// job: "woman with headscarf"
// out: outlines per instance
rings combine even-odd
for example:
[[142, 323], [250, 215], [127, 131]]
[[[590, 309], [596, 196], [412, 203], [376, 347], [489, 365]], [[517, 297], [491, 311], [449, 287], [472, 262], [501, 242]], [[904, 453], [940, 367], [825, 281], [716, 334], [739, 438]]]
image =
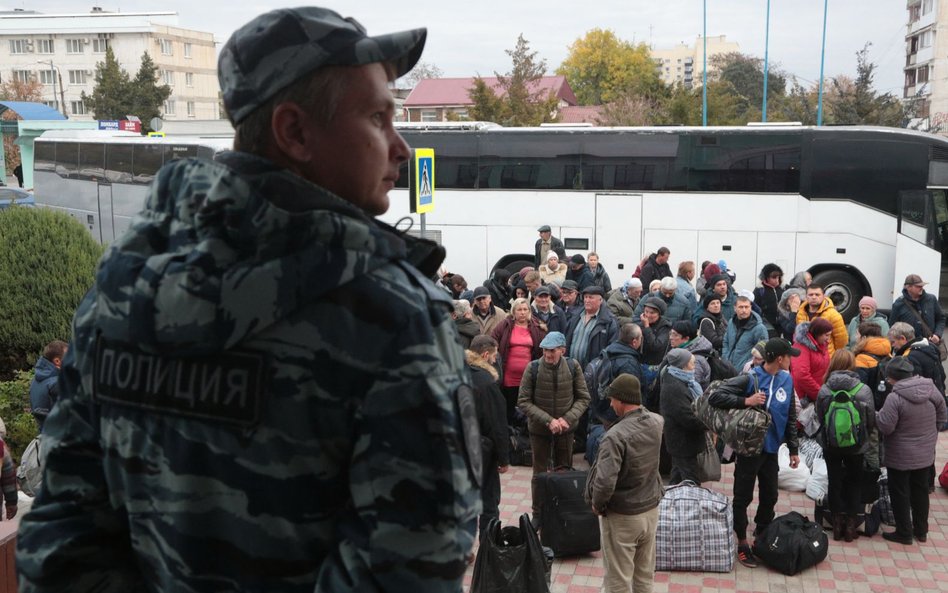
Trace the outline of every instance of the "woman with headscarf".
[[850, 340], [848, 346], [851, 349], [855, 346], [859, 338], [858, 328], [863, 323], [868, 322], [873, 323], [879, 326], [881, 331], [881, 335], [887, 336], [889, 331], [889, 325], [886, 316], [877, 312], [877, 302], [872, 296], [865, 296], [859, 302], [859, 314], [852, 319], [848, 326], [848, 332]]
[[695, 377], [695, 356], [684, 348], [673, 348], [667, 353], [664, 361], [666, 365], [662, 372], [660, 402], [661, 414], [664, 419], [664, 430], [665, 446], [671, 457], [672, 466], [670, 484], [676, 484], [689, 479], [699, 485], [697, 457], [705, 448], [707, 426], [695, 415], [692, 404], [703, 393]]
[[784, 290], [778, 303], [778, 328], [782, 337], [792, 342], [796, 325], [796, 317], [799, 310], [805, 300], [805, 290], [798, 288], [788, 288]]
[[723, 345], [723, 341], [726, 334], [728, 322], [724, 317], [722, 310], [722, 297], [712, 292], [704, 297], [702, 304], [703, 310], [700, 315], [698, 321], [698, 335], [707, 339], [712, 345], [715, 350], [720, 354]]
[[503, 374], [501, 389], [506, 401], [508, 423], [512, 423], [519, 394], [519, 388], [524, 372], [531, 361], [539, 359], [542, 354], [540, 343], [546, 334], [533, 315], [529, 304], [526, 298], [517, 298], [512, 301], [511, 314], [493, 329], [492, 336], [498, 343], [498, 355], [502, 362]]

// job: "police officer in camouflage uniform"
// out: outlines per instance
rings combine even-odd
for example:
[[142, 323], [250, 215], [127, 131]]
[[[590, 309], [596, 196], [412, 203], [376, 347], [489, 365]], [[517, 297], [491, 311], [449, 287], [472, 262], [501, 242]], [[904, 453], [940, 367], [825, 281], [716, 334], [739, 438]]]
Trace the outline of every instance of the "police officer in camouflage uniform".
[[480, 444], [462, 349], [457, 345], [450, 301], [429, 281], [445, 255], [436, 244], [407, 237], [371, 218], [388, 209], [388, 195], [410, 150], [393, 128], [394, 103], [386, 83], [410, 70], [422, 53], [425, 29], [371, 38], [357, 22], [325, 9], [311, 7], [268, 12], [236, 31], [220, 52], [219, 68], [224, 104], [236, 130], [235, 149], [215, 162], [186, 159], [169, 164], [157, 175], [142, 213], [104, 255], [93, 287], [76, 312], [73, 341], [63, 365], [60, 399], [46, 422], [43, 451], [47, 453], [44, 489], [20, 525], [17, 554], [21, 591], [165, 592], [459, 591], [479, 512]]

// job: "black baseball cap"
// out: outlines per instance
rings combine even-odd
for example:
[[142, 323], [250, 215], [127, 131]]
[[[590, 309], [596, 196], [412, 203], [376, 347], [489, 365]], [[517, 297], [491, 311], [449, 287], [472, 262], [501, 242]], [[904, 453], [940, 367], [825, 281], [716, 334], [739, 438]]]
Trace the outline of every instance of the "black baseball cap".
[[800, 349], [793, 348], [787, 340], [780, 338], [770, 338], [767, 342], [764, 348], [764, 352], [765, 358], [775, 358], [779, 356], [789, 355], [793, 357], [799, 356], [801, 353]]

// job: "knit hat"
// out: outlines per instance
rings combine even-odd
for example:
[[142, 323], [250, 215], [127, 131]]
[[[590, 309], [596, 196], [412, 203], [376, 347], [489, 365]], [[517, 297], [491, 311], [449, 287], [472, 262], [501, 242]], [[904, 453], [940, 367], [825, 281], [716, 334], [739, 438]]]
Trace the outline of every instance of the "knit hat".
[[665, 359], [669, 365], [680, 369], [684, 369], [693, 356], [692, 353], [685, 349], [681, 348], [673, 348], [665, 355]]
[[833, 327], [829, 321], [821, 317], [817, 317], [810, 322], [809, 333], [815, 337], [832, 331]]
[[731, 279], [726, 274], [720, 273], [712, 276], [708, 282], [707, 287], [710, 291], [718, 282], [722, 281], [728, 281]]
[[571, 263], [575, 265], [583, 265], [587, 262], [585, 262], [585, 258], [580, 254], [574, 254], [571, 258]]
[[617, 400], [623, 403], [642, 405], [641, 386], [638, 378], [633, 375], [626, 373], [622, 373], [610, 384], [605, 393], [606, 397]]
[[548, 262], [550, 259], [555, 259], [559, 260], [559, 256], [558, 255], [555, 251], [551, 249], [547, 254], [547, 258]]
[[767, 340], [761, 340], [754, 345], [752, 349], [760, 358], [765, 358], [765, 349], [767, 344]]
[[667, 310], [667, 306], [665, 302], [661, 299], [657, 297], [650, 297], [645, 300], [643, 307], [650, 307], [659, 311], [661, 315], [665, 314]]
[[875, 311], [878, 307], [877, 300], [870, 296], [864, 296], [859, 302], [859, 306], [861, 307], [865, 305], [870, 307]]
[[695, 337], [696, 333], [694, 325], [690, 320], [680, 320], [672, 323], [672, 330], [684, 337], [693, 338]]
[[703, 306], [706, 311], [709, 305], [712, 301], [717, 301], [722, 302], [722, 297], [712, 292], [706, 294], [703, 300]]
[[897, 356], [889, 361], [886, 366], [886, 377], [899, 381], [914, 376], [915, 372], [913, 364], [906, 357]]

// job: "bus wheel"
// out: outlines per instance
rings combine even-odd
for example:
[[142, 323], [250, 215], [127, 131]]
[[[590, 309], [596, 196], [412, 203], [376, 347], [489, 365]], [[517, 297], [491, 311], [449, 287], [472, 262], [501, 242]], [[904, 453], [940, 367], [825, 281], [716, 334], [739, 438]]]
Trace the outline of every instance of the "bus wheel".
[[521, 269], [525, 267], [529, 267], [534, 270], [533, 262], [525, 260], [516, 260], [508, 263], [503, 267], [513, 275], [519, 273]]
[[828, 270], [817, 274], [812, 281], [823, 286], [825, 295], [831, 299], [839, 313], [847, 323], [859, 313], [859, 302], [866, 293], [861, 282], [853, 275], [847, 272], [839, 270]]

